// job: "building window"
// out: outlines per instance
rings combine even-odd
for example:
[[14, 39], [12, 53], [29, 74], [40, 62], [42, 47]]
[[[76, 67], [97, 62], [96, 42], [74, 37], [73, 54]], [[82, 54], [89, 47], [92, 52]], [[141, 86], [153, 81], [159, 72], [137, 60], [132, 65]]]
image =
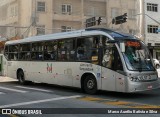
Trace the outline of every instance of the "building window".
[[72, 6], [71, 5], [63, 4], [62, 7], [62, 14], [66, 14], [71, 15], [72, 10]]
[[111, 11], [111, 17], [114, 18], [118, 16], [119, 16], [120, 12], [119, 13], [120, 9], [118, 8], [112, 8]]
[[148, 28], [148, 33], [154, 33], [158, 34], [157, 29], [158, 31], [158, 26], [154, 25], [149, 25], [147, 26]]
[[37, 2], [37, 11], [44, 12], [45, 12], [45, 2]]
[[37, 35], [44, 35], [45, 33], [45, 26], [43, 24], [42, 26], [38, 26], [37, 29]]
[[158, 11], [158, 4], [147, 3], [147, 11], [159, 12]]
[[68, 32], [72, 30], [72, 27], [62, 26], [61, 27], [61, 32]]
[[128, 18], [131, 19], [136, 19], [136, 10], [134, 9], [129, 9]]

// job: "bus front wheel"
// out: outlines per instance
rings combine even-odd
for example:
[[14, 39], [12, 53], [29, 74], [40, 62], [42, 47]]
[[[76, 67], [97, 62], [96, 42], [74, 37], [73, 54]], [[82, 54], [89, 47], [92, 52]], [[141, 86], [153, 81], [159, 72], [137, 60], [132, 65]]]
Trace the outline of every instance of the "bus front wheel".
[[97, 83], [95, 77], [93, 75], [89, 75], [85, 78], [84, 83], [84, 91], [89, 94], [95, 94], [97, 91]]
[[19, 83], [24, 85], [25, 83], [25, 78], [24, 73], [21, 69], [19, 72], [18, 70], [18, 76], [17, 74], [18, 78]]

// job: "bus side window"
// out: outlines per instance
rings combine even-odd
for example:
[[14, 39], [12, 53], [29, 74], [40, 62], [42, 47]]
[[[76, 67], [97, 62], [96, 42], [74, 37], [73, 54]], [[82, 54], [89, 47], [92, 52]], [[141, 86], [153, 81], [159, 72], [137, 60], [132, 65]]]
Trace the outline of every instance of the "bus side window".
[[76, 56], [78, 61], [88, 61], [89, 59], [89, 50], [91, 45], [89, 39], [86, 37], [80, 37], [82, 38], [78, 38], [77, 41], [77, 49], [76, 53], [77, 55]]
[[9, 47], [8, 45], [6, 46], [5, 47], [4, 55], [8, 60], [8, 53], [9, 55], [8, 51]]
[[74, 60], [75, 56], [75, 43], [74, 39], [70, 38], [72, 39], [69, 38], [69, 39], [60, 40], [58, 43], [58, 60], [63, 61], [70, 61]]
[[98, 64], [99, 62], [98, 57], [99, 57], [98, 53], [99, 45], [99, 36], [91, 36], [87, 37], [82, 37], [77, 39], [77, 60], [82, 61], [88, 61], [94, 64]]
[[68, 39], [66, 43], [67, 47], [67, 57], [68, 61], [74, 61], [75, 59], [75, 39], [74, 38], [72, 39]]
[[57, 58], [57, 42], [53, 47], [53, 49], [51, 53], [51, 58], [52, 60], [56, 60]]
[[58, 60], [63, 61], [67, 60], [67, 47], [65, 45], [65, 40], [60, 40], [58, 43]]
[[26, 61], [30, 60], [31, 51], [30, 53], [31, 49], [30, 43], [25, 43], [27, 44], [20, 44], [19, 58], [21, 60], [25, 60]]
[[44, 60], [56, 60], [57, 56], [57, 41], [55, 40], [53, 41], [48, 41], [44, 43]]
[[78, 60], [82, 60], [84, 58], [85, 54], [85, 49], [83, 45], [79, 45], [81, 46], [78, 46], [77, 51], [77, 58]]
[[10, 45], [9, 48], [8, 59], [11, 60], [18, 60], [18, 55], [19, 49], [19, 45]]
[[37, 43], [32, 43], [32, 48], [31, 59], [34, 60], [43, 60], [43, 42], [35, 42]]

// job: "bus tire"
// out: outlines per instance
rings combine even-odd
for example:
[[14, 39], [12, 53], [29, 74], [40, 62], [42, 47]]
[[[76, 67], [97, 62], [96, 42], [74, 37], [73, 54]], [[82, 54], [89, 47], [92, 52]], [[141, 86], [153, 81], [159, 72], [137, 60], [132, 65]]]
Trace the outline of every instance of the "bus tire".
[[97, 91], [97, 83], [95, 77], [93, 75], [89, 75], [85, 77], [87, 78], [84, 79], [84, 85], [83, 83], [84, 89], [84, 91], [88, 94], [95, 94]]
[[20, 71], [18, 71], [17, 77], [20, 84], [24, 85], [26, 83], [24, 73], [21, 69]]

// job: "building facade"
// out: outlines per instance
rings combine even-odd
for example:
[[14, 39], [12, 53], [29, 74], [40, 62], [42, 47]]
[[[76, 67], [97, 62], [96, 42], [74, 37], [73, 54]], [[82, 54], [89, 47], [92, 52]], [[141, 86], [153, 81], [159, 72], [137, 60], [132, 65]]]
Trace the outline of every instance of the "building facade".
[[[103, 19], [102, 24], [104, 27], [111, 28], [123, 31], [134, 34], [137, 34], [139, 31], [137, 23], [137, 18], [135, 15], [137, 11], [137, 9], [136, 5], [138, 0], [83, 0], [1, 0], [0, 9], [0, 35], [1, 35], [8, 38], [16, 36], [25, 37], [43, 34], [47, 34], [61, 32], [65, 31], [76, 30], [85, 28], [86, 24], [86, 19], [92, 17], [102, 17]], [[112, 19], [117, 16], [119, 15], [123, 15], [124, 13], [128, 13], [128, 18], [126, 23], [125, 24], [117, 25], [113, 25], [112, 23]]]
[[[46, 34], [68, 31], [82, 29], [86, 27], [86, 19], [93, 17], [102, 17], [102, 19], [101, 26], [118, 30], [136, 35], [141, 35], [140, 33], [139, 22], [136, 21], [139, 17], [138, 18], [136, 14], [140, 11], [137, 7], [138, 4], [139, 6], [139, 0], [84, 0], [1, 0], [0, 9], [0, 35], [7, 38], [18, 36], [22, 38], [30, 36]], [[112, 24], [112, 19], [117, 16], [122, 15], [125, 13], [129, 14], [128, 15], [128, 18], [126, 23], [118, 25]]]
[[145, 42], [148, 46], [153, 56], [153, 58], [156, 58], [160, 60], [160, 34], [157, 30], [159, 29], [160, 21], [160, 14], [159, 16], [160, 10], [160, 1], [158, 0], [142, 0], [141, 2], [142, 2], [141, 4], [142, 12], [143, 17], [142, 21], [143, 25], [142, 28], [144, 29], [144, 33], [143, 37], [145, 41]]

